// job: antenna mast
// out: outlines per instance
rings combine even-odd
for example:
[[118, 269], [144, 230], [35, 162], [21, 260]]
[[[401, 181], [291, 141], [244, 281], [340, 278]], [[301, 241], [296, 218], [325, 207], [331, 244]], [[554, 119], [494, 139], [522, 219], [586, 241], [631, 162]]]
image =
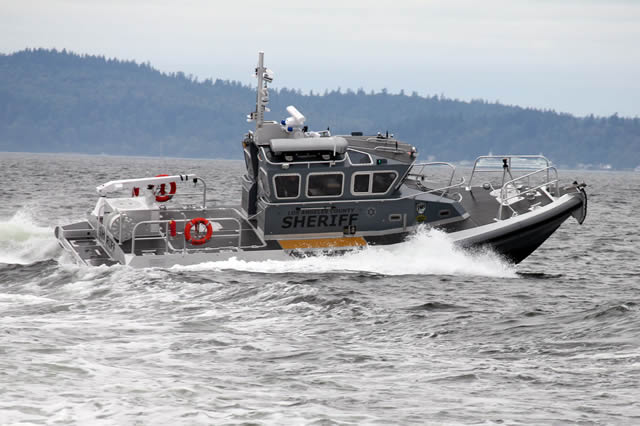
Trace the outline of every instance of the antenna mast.
[[260, 128], [264, 122], [264, 112], [270, 110], [265, 106], [268, 104], [269, 98], [267, 84], [273, 82], [273, 74], [271, 70], [267, 69], [264, 65], [264, 52], [260, 51], [259, 53], [258, 64], [255, 70], [255, 75], [258, 80], [257, 87], [256, 110], [247, 116], [247, 121], [256, 121], [256, 130]]

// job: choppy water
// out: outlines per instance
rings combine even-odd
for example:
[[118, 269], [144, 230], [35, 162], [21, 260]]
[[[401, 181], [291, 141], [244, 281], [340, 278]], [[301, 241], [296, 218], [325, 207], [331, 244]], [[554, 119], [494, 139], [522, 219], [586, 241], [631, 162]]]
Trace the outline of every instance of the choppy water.
[[532, 256], [517, 268], [488, 253], [470, 255], [454, 249], [442, 234], [424, 232], [397, 249], [376, 248], [344, 257], [301, 259], [288, 262], [245, 262], [237, 260], [170, 269], [134, 270], [119, 266], [94, 268], [74, 266], [57, 246], [52, 234], [53, 225], [82, 219], [95, 201], [94, 186], [115, 178], [193, 171], [207, 178], [214, 199], [233, 204], [239, 199], [241, 162], [14, 154], [0, 153], [0, 180], [3, 193], [0, 205], [0, 424], [206, 424], [235, 423], [322, 424], [588, 423], [640, 424], [640, 236], [640, 173], [563, 172], [565, 179], [582, 178], [590, 185], [589, 218], [581, 228], [571, 219]]

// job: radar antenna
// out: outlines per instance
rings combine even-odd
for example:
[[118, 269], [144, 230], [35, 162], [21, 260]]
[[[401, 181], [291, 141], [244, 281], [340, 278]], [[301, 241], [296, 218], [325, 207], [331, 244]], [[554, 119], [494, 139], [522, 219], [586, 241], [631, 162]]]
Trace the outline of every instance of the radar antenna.
[[256, 110], [247, 116], [247, 121], [256, 121], [256, 130], [261, 127], [264, 122], [264, 113], [270, 111], [267, 107], [269, 99], [267, 84], [273, 82], [273, 72], [264, 66], [264, 52], [260, 51], [259, 53], [258, 64], [255, 70], [255, 75], [258, 80], [257, 87]]

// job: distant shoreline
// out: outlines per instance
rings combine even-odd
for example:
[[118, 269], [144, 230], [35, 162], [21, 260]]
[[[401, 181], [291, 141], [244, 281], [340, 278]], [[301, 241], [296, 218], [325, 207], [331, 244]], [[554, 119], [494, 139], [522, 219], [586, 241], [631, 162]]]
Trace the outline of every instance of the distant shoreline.
[[[242, 158], [225, 158], [203, 157], [198, 158], [194, 157], [168, 156], [152, 156], [136, 155], [114, 154], [97, 154], [73, 152], [33, 152], [11, 151], [0, 151], [0, 154], [18, 155], [49, 156], [57, 156], [88, 157], [97, 158], [101, 157], [114, 158], [133, 159], [138, 158], [148, 160], [168, 160], [175, 159], [184, 160], [207, 161], [242, 162]], [[571, 171], [608, 172], [630, 172], [635, 173], [640, 172], [640, 167], [635, 169], [625, 169], [589, 167], [575, 167], [559, 165], [557, 166], [560, 170]], [[448, 162], [460, 168], [471, 168], [474, 163], [467, 160], [449, 161]]]

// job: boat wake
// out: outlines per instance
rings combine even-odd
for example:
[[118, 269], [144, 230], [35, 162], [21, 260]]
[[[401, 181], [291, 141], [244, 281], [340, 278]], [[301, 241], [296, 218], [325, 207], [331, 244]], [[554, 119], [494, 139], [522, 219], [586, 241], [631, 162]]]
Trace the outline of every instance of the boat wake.
[[454, 275], [500, 277], [516, 277], [516, 267], [491, 251], [468, 252], [456, 246], [444, 232], [423, 228], [407, 241], [399, 244], [384, 246], [371, 246], [359, 251], [339, 256], [312, 256], [293, 260], [281, 261], [277, 260], [249, 261], [232, 258], [226, 261], [210, 262], [187, 266], [176, 266], [171, 269], [194, 271], [205, 270], [219, 270], [228, 269], [262, 273], [307, 273], [364, 272], [385, 275]]
[[31, 213], [27, 210], [19, 210], [10, 219], [0, 219], [0, 263], [15, 264], [28, 264], [57, 257], [60, 253], [59, 245], [53, 235], [53, 229], [49, 227], [43, 227], [36, 224]]

